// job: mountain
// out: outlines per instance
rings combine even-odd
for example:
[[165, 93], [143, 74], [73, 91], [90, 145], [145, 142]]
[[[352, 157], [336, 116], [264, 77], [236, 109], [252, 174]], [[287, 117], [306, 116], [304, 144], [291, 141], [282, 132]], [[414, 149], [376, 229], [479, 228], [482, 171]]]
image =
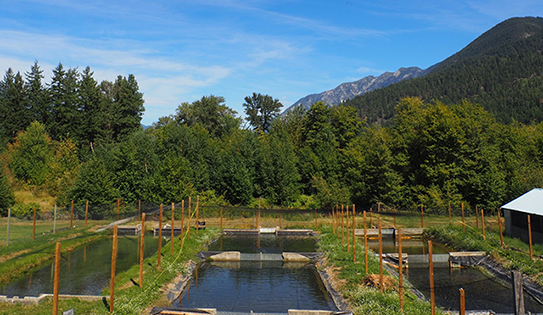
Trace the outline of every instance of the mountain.
[[495, 116], [497, 120], [503, 123], [518, 121], [525, 123], [543, 122], [543, 18], [538, 17], [511, 18], [498, 24], [480, 36], [456, 54], [428, 69], [424, 76], [404, 81], [357, 96], [342, 103], [342, 105], [356, 107], [361, 117], [367, 117], [369, 122], [385, 123], [393, 117], [396, 104], [404, 97], [418, 97], [425, 101], [440, 101], [446, 104], [460, 103], [464, 100], [479, 104]]
[[321, 101], [328, 105], [337, 105], [347, 100], [362, 94], [411, 78], [416, 78], [425, 74], [427, 70], [423, 70], [417, 67], [410, 67], [408, 68], [401, 68], [394, 72], [386, 72], [377, 77], [373, 76], [367, 76], [357, 81], [344, 83], [341, 84], [335, 88], [321, 93], [309, 95], [300, 99], [285, 110], [287, 111], [302, 104], [306, 109], [316, 102]]

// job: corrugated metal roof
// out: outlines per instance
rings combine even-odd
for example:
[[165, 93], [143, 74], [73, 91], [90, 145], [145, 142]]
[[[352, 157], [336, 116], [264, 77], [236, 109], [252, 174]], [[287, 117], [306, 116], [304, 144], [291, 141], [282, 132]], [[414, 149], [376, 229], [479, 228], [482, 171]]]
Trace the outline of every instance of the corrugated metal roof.
[[500, 207], [503, 209], [513, 210], [521, 212], [543, 216], [543, 189], [539, 188], [535, 188], [513, 200], [506, 204]]

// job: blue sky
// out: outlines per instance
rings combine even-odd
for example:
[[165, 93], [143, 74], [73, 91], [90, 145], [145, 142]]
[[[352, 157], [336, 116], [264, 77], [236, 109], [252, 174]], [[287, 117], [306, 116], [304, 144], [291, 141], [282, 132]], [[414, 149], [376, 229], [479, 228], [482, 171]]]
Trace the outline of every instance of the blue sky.
[[303, 96], [331, 89], [342, 83], [411, 66], [426, 68], [457, 52], [485, 31], [507, 18], [519, 16], [543, 16], [542, 0], [450, 0], [419, 1], [397, 0], [363, 1], [351, 0], [334, 1], [304, 0], [229, 0], [133, 1], [116, 0], [102, 1], [50, 0], [8, 1], [0, 0], [0, 70], [28, 71], [34, 60], [38, 60], [49, 82], [51, 71], [60, 61], [66, 67], [83, 69], [90, 65], [97, 80], [114, 80], [119, 75], [134, 74], [144, 95], [146, 109], [142, 123], [149, 126], [160, 117], [173, 114], [180, 103], [194, 101], [205, 95], [224, 96], [227, 105], [243, 115], [243, 98], [255, 92], [270, 95], [278, 99], [287, 107]]

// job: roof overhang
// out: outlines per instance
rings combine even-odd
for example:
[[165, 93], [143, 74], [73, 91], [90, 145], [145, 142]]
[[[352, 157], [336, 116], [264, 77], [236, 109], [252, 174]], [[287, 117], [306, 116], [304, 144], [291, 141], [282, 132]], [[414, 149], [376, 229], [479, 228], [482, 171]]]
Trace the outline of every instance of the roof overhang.
[[539, 188], [535, 188], [513, 200], [499, 208], [503, 209], [517, 211], [525, 213], [538, 215], [543, 216], [543, 189]]

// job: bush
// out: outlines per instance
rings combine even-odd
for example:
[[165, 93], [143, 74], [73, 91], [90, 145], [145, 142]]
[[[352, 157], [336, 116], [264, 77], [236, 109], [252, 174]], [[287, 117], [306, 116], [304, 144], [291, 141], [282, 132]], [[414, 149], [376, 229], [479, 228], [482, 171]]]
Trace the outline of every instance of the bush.
[[19, 218], [29, 218], [33, 216], [33, 213], [35, 207], [37, 212], [38, 210], [39, 212], [39, 205], [35, 203], [31, 203], [27, 204], [21, 202], [17, 202], [13, 207], [11, 213], [12, 216]]

